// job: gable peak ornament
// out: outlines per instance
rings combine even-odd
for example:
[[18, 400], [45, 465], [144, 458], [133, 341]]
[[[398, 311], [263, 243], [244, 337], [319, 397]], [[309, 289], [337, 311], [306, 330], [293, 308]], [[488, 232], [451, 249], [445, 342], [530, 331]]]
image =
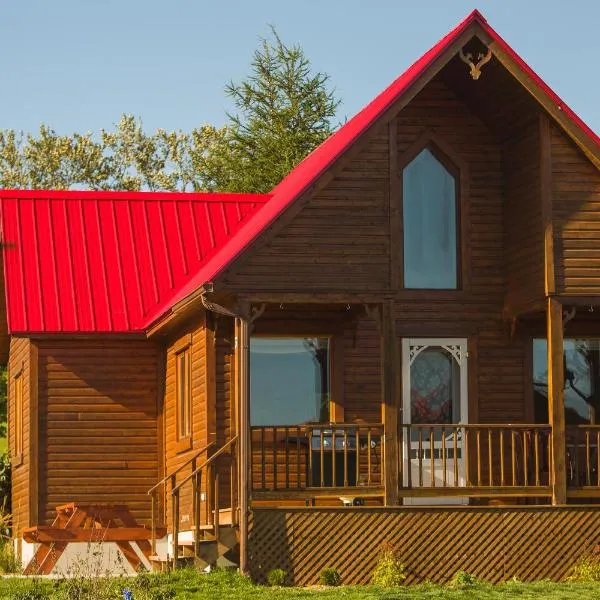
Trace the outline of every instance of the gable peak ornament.
[[492, 50], [488, 49], [487, 53], [479, 52], [477, 55], [477, 62], [474, 61], [473, 55], [471, 52], [465, 53], [462, 48], [459, 51], [459, 56], [462, 61], [470, 67], [470, 74], [473, 80], [478, 80], [481, 75], [481, 70], [484, 65], [492, 59]]

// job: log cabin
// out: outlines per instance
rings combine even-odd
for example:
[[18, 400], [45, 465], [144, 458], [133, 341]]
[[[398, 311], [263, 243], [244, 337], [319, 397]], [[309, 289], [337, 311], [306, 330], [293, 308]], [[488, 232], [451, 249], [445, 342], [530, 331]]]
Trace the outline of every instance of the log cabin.
[[13, 534], [28, 573], [51, 573], [71, 545], [95, 539], [116, 545], [132, 569], [188, 561], [202, 566], [232, 562], [260, 582], [272, 568], [283, 568], [294, 585], [314, 584], [322, 567], [337, 567], [345, 583], [367, 583], [383, 543], [397, 548], [410, 581], [446, 581], [460, 569], [490, 581], [560, 579], [600, 540], [600, 318], [600, 140], [475, 10], [360, 112], [317, 148], [268, 194], [44, 191], [0, 191], [4, 288], [2, 352], [9, 365], [9, 442], [12, 459]]

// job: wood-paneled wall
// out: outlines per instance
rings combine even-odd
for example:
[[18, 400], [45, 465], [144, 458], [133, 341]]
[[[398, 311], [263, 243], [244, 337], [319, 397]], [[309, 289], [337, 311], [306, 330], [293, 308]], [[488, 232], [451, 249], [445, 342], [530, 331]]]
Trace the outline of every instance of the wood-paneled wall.
[[552, 187], [554, 241], [557, 293], [588, 296], [600, 294], [600, 172], [581, 152], [562, 130], [552, 123], [551, 129]]
[[[166, 368], [164, 410], [165, 434], [165, 474], [172, 473], [197, 452], [207, 445], [210, 421], [214, 430], [216, 420], [215, 407], [209, 408], [207, 375], [209, 367], [207, 363], [211, 361], [207, 347], [209, 335], [206, 325], [206, 315], [202, 314], [200, 318], [180, 331], [168, 344], [166, 352]], [[179, 350], [189, 343], [191, 350], [191, 381], [192, 415], [191, 431], [192, 447], [185, 449], [179, 448], [177, 436], [176, 355]], [[182, 488], [180, 502], [181, 528], [184, 528], [192, 522], [192, 489], [190, 484]], [[181, 470], [177, 477], [179, 482], [191, 472], [189, 467]], [[171, 527], [171, 508], [169, 500], [166, 507], [168, 523]], [[204, 454], [201, 460], [207, 459]]]
[[[30, 479], [31, 453], [37, 451], [37, 443], [33, 443], [30, 436], [31, 430], [31, 376], [31, 343], [28, 338], [12, 337], [10, 344], [10, 355], [8, 367], [8, 428], [9, 448], [13, 459], [12, 474], [12, 497], [13, 533], [15, 537], [19, 537], [23, 529], [31, 525], [30, 502]], [[15, 390], [14, 379], [19, 373], [22, 378], [23, 412], [22, 416], [23, 432], [23, 454], [18, 459], [15, 455]]]
[[155, 343], [145, 340], [97, 338], [77, 339], [38, 339], [39, 363], [40, 451], [39, 522], [51, 523], [55, 506], [72, 501], [82, 503], [125, 503], [140, 522], [150, 523], [150, 504], [147, 490], [157, 481], [159, 469], [157, 422], [158, 407], [157, 378], [159, 349]]

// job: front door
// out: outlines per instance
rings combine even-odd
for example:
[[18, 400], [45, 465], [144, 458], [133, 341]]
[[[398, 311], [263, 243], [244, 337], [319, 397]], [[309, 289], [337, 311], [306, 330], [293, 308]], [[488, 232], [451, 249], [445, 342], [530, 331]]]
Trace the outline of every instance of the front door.
[[403, 478], [405, 487], [432, 489], [432, 497], [406, 498], [405, 504], [433, 504], [466, 503], [466, 498], [437, 496], [432, 488], [464, 487], [466, 483], [463, 449], [464, 429], [456, 425], [468, 423], [467, 340], [463, 338], [406, 338], [402, 342], [403, 406]]

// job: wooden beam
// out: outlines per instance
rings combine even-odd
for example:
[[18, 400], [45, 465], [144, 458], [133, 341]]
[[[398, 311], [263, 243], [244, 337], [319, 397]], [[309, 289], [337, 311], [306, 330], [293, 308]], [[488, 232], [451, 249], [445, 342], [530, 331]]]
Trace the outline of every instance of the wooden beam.
[[567, 499], [566, 488], [566, 460], [565, 427], [564, 388], [563, 334], [562, 304], [553, 298], [547, 298], [547, 335], [548, 357], [548, 390], [549, 418], [552, 429], [552, 469], [551, 473], [552, 497], [553, 504], [565, 504]]
[[243, 575], [248, 572], [248, 545], [249, 523], [249, 508], [251, 500], [251, 465], [250, 460], [251, 454], [250, 441], [251, 443], [250, 426], [249, 353], [249, 306], [245, 305], [243, 312], [244, 317], [236, 319], [236, 366], [238, 394], [239, 436], [239, 493], [240, 515], [239, 522], [240, 544], [240, 571]]
[[[213, 312], [205, 311], [205, 339], [206, 357], [204, 363], [206, 387], [207, 417], [207, 421], [206, 440], [195, 439], [200, 446], [212, 439], [217, 439], [217, 408], [216, 387], [217, 371], [215, 326], [216, 316]], [[192, 363], [192, 370], [194, 367], [194, 363]], [[221, 443], [226, 442], [223, 439]]]
[[337, 423], [344, 423], [344, 367], [345, 363], [344, 354], [344, 334], [338, 334], [333, 337], [331, 350], [332, 354], [331, 361], [331, 384], [330, 421]]
[[393, 302], [389, 301], [381, 304], [381, 325], [380, 330], [381, 352], [381, 370], [382, 420], [384, 424], [384, 472], [385, 506], [397, 505], [399, 500], [398, 491], [399, 455], [398, 450], [398, 401], [397, 384], [398, 356], [395, 323], [393, 316]]
[[541, 209], [544, 232], [544, 261], [545, 291], [546, 297], [556, 292], [553, 230], [552, 209], [552, 165], [551, 146], [550, 123], [546, 114], [542, 113], [539, 119], [540, 165], [540, 191]]
[[39, 379], [38, 356], [38, 347], [36, 342], [31, 341], [29, 345], [30, 352], [29, 379], [29, 440], [28, 444], [29, 462], [29, 526], [37, 525], [39, 517], [39, 455], [40, 451], [39, 428], [39, 406], [38, 383]]

